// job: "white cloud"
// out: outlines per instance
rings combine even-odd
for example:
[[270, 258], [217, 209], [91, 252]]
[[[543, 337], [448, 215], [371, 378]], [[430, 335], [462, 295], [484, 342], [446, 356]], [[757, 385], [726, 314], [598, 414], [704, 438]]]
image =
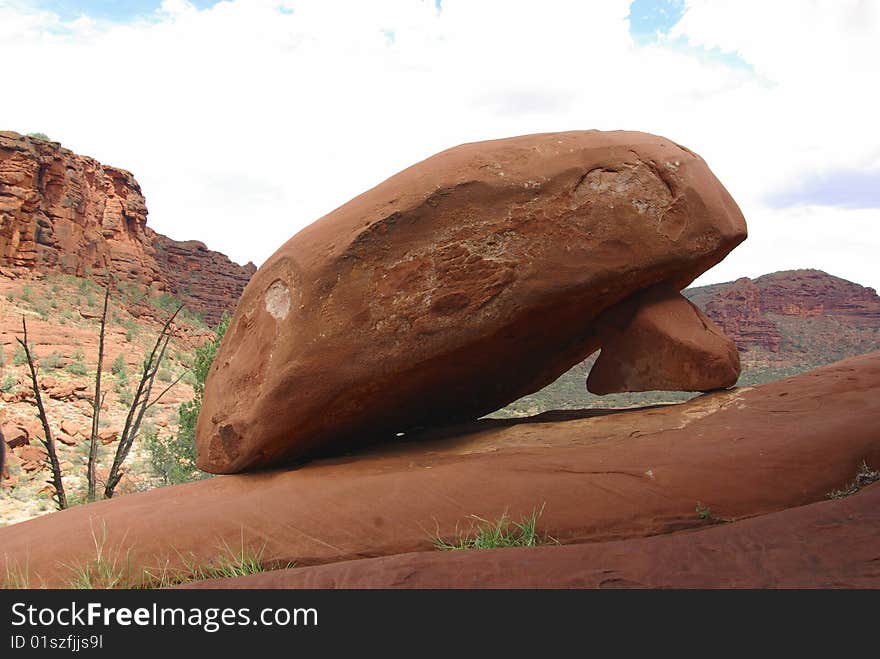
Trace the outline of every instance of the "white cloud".
[[[134, 171], [147, 196], [151, 226], [178, 239], [199, 239], [241, 261], [261, 261], [298, 229], [407, 165], [457, 143], [525, 133], [584, 128], [627, 128], [663, 134], [700, 152], [743, 207], [750, 225], [751, 238], [700, 282], [760, 274], [797, 264], [818, 267], [880, 288], [880, 275], [867, 267], [877, 252], [880, 212], [814, 208], [772, 210], [762, 201], [771, 192], [807, 171], [880, 165], [880, 137], [875, 128], [880, 72], [880, 13], [872, 3], [693, 2], [669, 39], [684, 36], [694, 45], [737, 53], [755, 69], [755, 75], [663, 45], [635, 46], [628, 33], [628, 0], [597, 3], [445, 0], [439, 14], [431, 1], [234, 0], [200, 12], [183, 0], [165, 0], [156, 15], [124, 25], [85, 19], [66, 24], [54, 15], [0, 0], [0, 58], [9, 65], [0, 128], [45, 132], [75, 150]], [[851, 241], [855, 229], [866, 239]]]

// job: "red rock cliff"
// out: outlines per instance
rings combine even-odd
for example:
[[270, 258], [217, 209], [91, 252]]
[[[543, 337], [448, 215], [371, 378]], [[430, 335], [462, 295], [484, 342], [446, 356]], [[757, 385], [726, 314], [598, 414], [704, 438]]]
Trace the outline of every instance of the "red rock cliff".
[[[768, 274], [755, 279], [742, 278], [732, 282], [690, 289], [684, 293], [729, 335], [742, 350], [754, 346], [778, 353], [785, 339], [783, 330], [787, 318], [797, 319], [800, 324], [794, 327], [802, 335], [799, 339], [817, 339], [806, 334], [822, 329], [834, 334], [827, 337], [829, 342], [839, 342], [851, 333], [864, 334], [873, 343], [880, 324], [880, 299], [875, 290], [828, 274], [818, 270], [794, 270]], [[811, 319], [835, 321], [827, 328], [813, 323], [807, 324]]]
[[91, 273], [98, 277], [108, 270], [123, 280], [173, 294], [212, 324], [216, 323], [224, 311], [233, 309], [244, 287], [256, 269], [252, 263], [240, 266], [196, 241], [177, 242], [147, 228], [147, 208], [139, 185], [131, 173], [76, 154], [54, 142], [22, 136], [14, 132], [0, 132], [0, 268], [14, 272], [61, 273], [85, 276]]

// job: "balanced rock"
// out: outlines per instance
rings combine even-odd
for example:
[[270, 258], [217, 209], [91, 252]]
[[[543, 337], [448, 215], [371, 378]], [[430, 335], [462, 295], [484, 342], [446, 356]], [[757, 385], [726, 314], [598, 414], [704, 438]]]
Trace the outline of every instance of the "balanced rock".
[[660, 390], [705, 391], [733, 386], [740, 375], [740, 362], [736, 345], [708, 317], [670, 285], [661, 284], [633, 296], [627, 301], [609, 310], [598, 323], [602, 350], [588, 377], [587, 387], [590, 392], [602, 395], [612, 393]]
[[662, 281], [679, 290], [726, 255], [747, 236], [745, 222], [737, 205], [699, 156], [665, 138], [637, 132], [577, 131], [526, 136], [459, 146], [436, 155], [401, 172], [300, 231], [267, 260], [246, 287], [209, 374], [197, 429], [198, 467], [214, 473], [230, 473], [286, 462], [324, 449], [338, 449], [419, 427], [477, 418], [548, 384], [600, 346], [594, 321], [605, 310]]

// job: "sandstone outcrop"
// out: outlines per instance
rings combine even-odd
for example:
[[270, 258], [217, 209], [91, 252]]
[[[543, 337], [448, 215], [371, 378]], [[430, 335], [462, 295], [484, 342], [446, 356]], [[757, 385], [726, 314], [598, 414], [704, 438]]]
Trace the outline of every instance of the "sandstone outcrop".
[[[754, 348], [759, 348], [775, 354], [783, 350], [784, 337], [780, 326], [787, 318], [799, 322], [798, 333], [808, 336], [819, 351], [826, 351], [825, 345], [832, 345], [849, 335], [847, 342], [855, 347], [860, 343], [877, 344], [876, 328], [880, 325], [880, 299], [875, 290], [828, 274], [818, 270], [793, 270], [773, 273], [753, 279], [744, 277], [732, 282], [688, 289], [685, 294], [707, 314], [743, 351]], [[827, 328], [809, 321], [817, 321], [824, 318], [832, 321]], [[866, 351], [877, 349], [868, 345]], [[790, 352], [795, 346], [788, 346]]]
[[177, 242], [147, 228], [147, 207], [139, 186], [131, 173], [76, 154], [56, 143], [4, 131], [0, 133], [0, 269], [25, 273], [61, 273], [100, 278], [107, 269], [126, 282], [173, 294], [214, 325], [224, 312], [232, 309], [255, 268], [252, 263], [242, 267], [195, 241]]
[[665, 138], [634, 132], [581, 131], [527, 136], [455, 147], [408, 168], [297, 233], [262, 266], [246, 288], [208, 378], [197, 433], [198, 465], [209, 472], [228, 473], [282, 463], [329, 446], [340, 448], [419, 427], [477, 418], [549, 383], [600, 347], [593, 321], [602, 312], [645, 288], [664, 282], [679, 290], [720, 260], [746, 236], [745, 222], [736, 204], [699, 157]]
[[590, 392], [598, 394], [658, 390], [705, 391], [734, 386], [740, 374], [739, 356], [735, 344], [704, 314], [670, 285], [662, 284], [639, 293], [608, 311], [598, 322], [602, 350], [588, 376], [587, 387]]
[[[875, 470], [880, 464], [880, 438], [874, 424], [880, 413], [880, 353], [874, 353], [763, 386], [707, 394], [683, 404], [633, 410], [558, 412], [521, 420], [483, 420], [353, 456], [314, 461], [298, 469], [219, 477], [77, 507], [0, 529], [0, 545], [9, 556], [27, 558], [36, 584], [63, 585], [70, 576], [68, 565], [85, 564], [94, 559], [93, 529], [107, 533], [106, 548], [131, 558], [133, 568], [179, 562], [183, 556], [202, 563], [215, 559], [224, 541], [237, 548], [242, 541], [264, 550], [264, 561], [304, 566], [417, 551], [434, 552], [432, 539], [437, 534], [451, 540], [473, 514], [492, 521], [506, 511], [515, 520], [544, 505], [539, 527], [564, 544], [593, 543], [653, 536], [766, 514], [819, 501], [851, 482], [863, 460]], [[709, 511], [709, 520], [697, 511]]]
[[453, 588], [880, 588], [880, 543], [880, 485], [874, 485], [849, 498], [812, 504], [691, 532], [600, 543], [464, 552], [422, 552], [266, 572], [242, 577], [195, 582], [182, 587], [200, 589], [223, 588], [261, 589], [396, 588], [436, 589]]

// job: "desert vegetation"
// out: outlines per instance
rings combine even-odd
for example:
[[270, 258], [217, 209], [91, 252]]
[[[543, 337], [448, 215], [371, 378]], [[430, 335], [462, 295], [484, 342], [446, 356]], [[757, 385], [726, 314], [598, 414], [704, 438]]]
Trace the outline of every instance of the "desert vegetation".
[[[176, 309], [172, 295], [160, 295], [123, 283], [113, 290], [104, 313], [104, 288], [93, 279], [55, 274], [27, 280], [0, 279], [3, 312], [0, 316], [0, 396], [4, 396], [0, 425], [22, 434], [16, 448], [8, 451], [9, 460], [0, 501], [0, 524], [26, 519], [58, 507], [58, 491], [47, 451], [25, 347], [21, 344], [23, 316], [29, 333], [27, 344], [36, 372], [38, 386], [55, 446], [67, 507], [106, 496], [108, 482], [115, 483], [110, 492], [131, 492], [202, 477], [194, 464], [194, 448], [177, 436], [178, 419], [193, 395], [195, 347], [215, 339], [199, 316], [182, 307], [178, 314], [159, 363], [151, 369], [153, 397], [148, 401], [138, 394], [145, 359], [150, 356], [163, 323]], [[94, 414], [95, 383], [101, 373], [100, 409]], [[129, 410], [145, 406], [142, 417], [133, 415], [125, 432]], [[106, 333], [105, 355], [99, 355], [101, 327]], [[95, 466], [94, 478], [90, 477], [89, 462]], [[189, 415], [193, 429], [197, 410]], [[43, 482], [50, 473], [53, 485]], [[152, 399], [167, 390], [157, 403]]]
[[446, 550], [472, 550], [514, 547], [532, 547], [545, 544], [556, 544], [556, 540], [547, 534], [538, 533], [537, 524], [544, 510], [544, 504], [539, 508], [534, 509], [530, 515], [523, 517], [518, 521], [511, 520], [506, 510], [497, 520], [491, 521], [475, 515], [469, 516], [469, 528], [463, 532], [457, 532], [452, 540], [445, 540], [437, 534], [434, 539], [435, 549]]

